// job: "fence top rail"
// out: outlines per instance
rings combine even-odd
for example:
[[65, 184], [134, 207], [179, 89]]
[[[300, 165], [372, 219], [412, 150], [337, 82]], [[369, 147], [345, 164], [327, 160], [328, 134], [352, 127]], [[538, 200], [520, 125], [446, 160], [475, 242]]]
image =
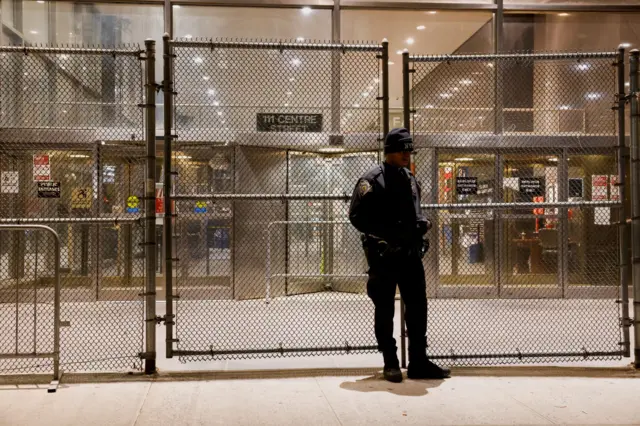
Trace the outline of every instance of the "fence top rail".
[[529, 60], [559, 60], [574, 59], [578, 60], [583, 59], [609, 59], [616, 58], [619, 53], [615, 51], [608, 52], [560, 52], [554, 53], [550, 52], [546, 53], [519, 53], [497, 54], [480, 54], [458, 55], [409, 55], [409, 62], [460, 62], [483, 61], [508, 60], [528, 59]]
[[97, 46], [93, 47], [73, 46], [0, 46], [0, 53], [22, 53], [26, 55], [31, 53], [38, 54], [46, 54], [91, 55], [138, 56], [145, 51], [136, 45], [123, 45], [125, 46], [109, 47]]
[[263, 41], [249, 40], [240, 40], [205, 38], [195, 38], [191, 39], [180, 39], [170, 40], [170, 44], [176, 47], [183, 47], [198, 48], [207, 47], [211, 49], [247, 49], [280, 50], [339, 51], [345, 52], [350, 51], [358, 51], [381, 52], [383, 48], [382, 44], [368, 43], [342, 43], [320, 42], [301, 42], [286, 40], [267, 40]]

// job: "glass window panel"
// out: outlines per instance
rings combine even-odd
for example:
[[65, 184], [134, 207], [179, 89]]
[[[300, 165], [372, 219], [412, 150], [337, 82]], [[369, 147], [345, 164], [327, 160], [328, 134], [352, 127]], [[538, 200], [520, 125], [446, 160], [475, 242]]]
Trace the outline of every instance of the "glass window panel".
[[390, 85], [391, 127], [398, 127], [402, 121], [402, 79], [401, 54], [403, 49], [408, 48], [412, 54], [445, 54], [479, 52], [477, 53], [489, 53], [493, 50], [492, 31], [492, 12], [434, 11], [400, 11], [344, 10], [341, 16], [341, 39], [346, 40], [368, 40], [381, 41], [386, 38], [389, 42], [390, 58]]
[[174, 6], [174, 37], [179, 38], [190, 38], [205, 37], [282, 39], [331, 40], [331, 10], [305, 9], [247, 8], [219, 7], [183, 7]]

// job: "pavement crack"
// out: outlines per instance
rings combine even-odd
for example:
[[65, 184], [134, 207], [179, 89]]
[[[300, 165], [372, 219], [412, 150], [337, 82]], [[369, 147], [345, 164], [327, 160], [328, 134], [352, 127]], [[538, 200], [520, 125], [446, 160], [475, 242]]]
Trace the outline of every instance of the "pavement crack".
[[522, 406], [528, 409], [534, 413], [538, 416], [544, 419], [550, 423], [551, 424], [558, 424], [552, 420], [539, 412], [533, 408], [514, 397], [510, 395], [508, 396]]
[[318, 377], [314, 378], [314, 379], [319, 389], [330, 408], [334, 415], [339, 425], [343, 426], [343, 424], [338, 416], [324, 391], [320, 385], [319, 381], [318, 383]]
[[149, 395], [151, 387], [153, 384], [153, 382], [149, 382], [148, 385], [147, 389], [141, 404], [136, 415], [134, 426], [137, 426], [138, 424], [139, 419], [145, 404]]

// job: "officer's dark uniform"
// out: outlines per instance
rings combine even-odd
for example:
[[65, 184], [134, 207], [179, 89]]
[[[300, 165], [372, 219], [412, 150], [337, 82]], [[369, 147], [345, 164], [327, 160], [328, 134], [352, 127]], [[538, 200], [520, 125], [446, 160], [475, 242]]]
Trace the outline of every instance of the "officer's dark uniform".
[[[424, 216], [420, 207], [420, 188], [417, 181], [408, 169], [395, 167], [386, 162], [373, 168], [360, 178], [352, 196], [349, 215], [351, 223], [363, 234], [363, 245], [369, 265], [367, 291], [375, 306], [375, 332], [379, 350], [383, 353], [385, 365], [385, 378], [392, 381], [401, 381], [396, 343], [393, 337], [393, 326], [396, 286], [398, 284], [405, 306], [405, 314], [409, 345], [409, 378], [443, 378], [448, 376], [448, 370], [442, 369], [429, 361], [426, 356], [426, 334], [427, 312], [426, 285], [422, 259], [428, 248], [428, 241], [424, 237], [431, 225]], [[407, 129], [393, 129], [385, 139], [385, 153], [412, 151], [414, 145]]]

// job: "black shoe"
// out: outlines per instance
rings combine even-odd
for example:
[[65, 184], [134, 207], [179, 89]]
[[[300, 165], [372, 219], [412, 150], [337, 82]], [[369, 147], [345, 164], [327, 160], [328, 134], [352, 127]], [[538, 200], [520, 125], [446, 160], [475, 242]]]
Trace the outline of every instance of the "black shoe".
[[383, 372], [384, 379], [390, 382], [397, 383], [398, 383], [402, 382], [403, 378], [402, 371], [397, 367], [384, 367]]
[[408, 369], [408, 378], [417, 380], [424, 379], [442, 379], [449, 378], [451, 374], [449, 369], [440, 367], [427, 359], [419, 363], [414, 362], [409, 364]]

